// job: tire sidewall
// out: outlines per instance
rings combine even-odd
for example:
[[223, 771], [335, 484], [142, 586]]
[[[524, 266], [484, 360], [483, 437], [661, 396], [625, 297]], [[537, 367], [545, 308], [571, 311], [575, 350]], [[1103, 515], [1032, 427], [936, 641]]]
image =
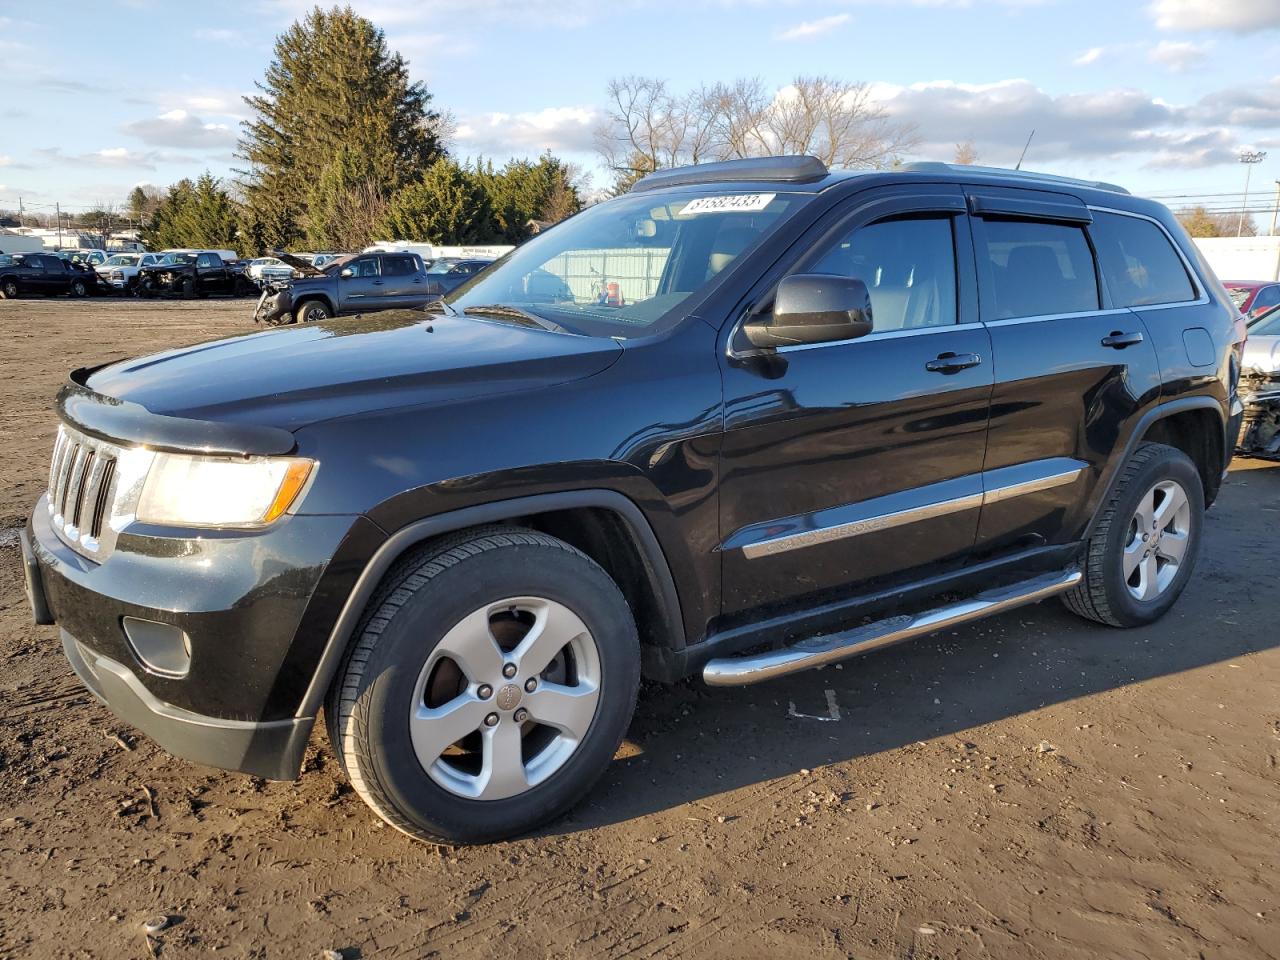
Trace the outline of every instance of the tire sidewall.
[[[1103, 565], [1103, 575], [1107, 600], [1114, 614], [1127, 626], [1138, 626], [1153, 622], [1165, 614], [1177, 600], [1192, 575], [1200, 548], [1203, 529], [1204, 498], [1202, 481], [1193, 463], [1180, 451], [1170, 447], [1164, 449], [1135, 473], [1116, 502], [1115, 519], [1108, 532]], [[1190, 505], [1189, 542], [1187, 553], [1174, 580], [1160, 596], [1150, 601], [1140, 601], [1129, 592], [1123, 572], [1123, 551], [1128, 539], [1130, 522], [1141, 500], [1152, 487], [1163, 480], [1174, 480], [1184, 489]]]
[[[372, 772], [389, 799], [406, 818], [431, 834], [484, 842], [531, 829], [579, 799], [608, 764], [631, 719], [639, 683], [639, 651], [635, 625], [625, 601], [613, 581], [591, 562], [559, 547], [517, 544], [477, 555], [439, 573], [387, 622], [366, 665], [357, 709], [364, 708]], [[448, 630], [468, 614], [493, 601], [523, 595], [544, 597], [568, 606], [582, 619], [596, 642], [602, 672], [599, 705], [586, 736], [571, 757], [548, 780], [515, 797], [493, 801], [472, 800], [454, 795], [434, 782], [418, 762], [410, 736], [408, 720], [414, 687], [424, 663]]]

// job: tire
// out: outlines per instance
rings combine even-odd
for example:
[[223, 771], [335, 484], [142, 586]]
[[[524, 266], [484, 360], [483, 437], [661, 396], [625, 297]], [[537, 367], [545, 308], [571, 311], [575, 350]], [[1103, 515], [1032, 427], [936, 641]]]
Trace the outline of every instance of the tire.
[[[372, 602], [324, 707], [330, 740], [355, 791], [386, 822], [418, 840], [465, 844], [489, 842], [525, 833], [565, 812], [583, 796], [609, 765], [631, 719], [639, 685], [639, 645], [632, 613], [616, 584], [594, 561], [563, 541], [531, 530], [499, 527], [462, 532], [419, 549], [395, 566]], [[514, 751], [514, 763], [501, 764], [503, 745]], [[559, 717], [560, 727], [538, 724], [538, 717]], [[540, 664], [551, 650], [558, 650], [543, 670]], [[461, 722], [444, 729], [445, 718]], [[514, 676], [503, 671], [520, 664]]]
[[316, 300], [307, 300], [297, 306], [294, 312], [294, 319], [296, 323], [314, 322], [327, 319], [332, 315], [328, 308], [323, 302]]
[[79, 298], [87, 297], [87, 288], [84, 281], [77, 279], [72, 282], [70, 288], [71, 297]]
[[7, 299], [9, 300], [18, 299], [20, 295], [20, 289], [16, 281], [11, 279], [5, 279], [0, 285], [0, 299]]
[[1170, 609], [1189, 581], [1199, 549], [1203, 524], [1204, 500], [1202, 481], [1194, 464], [1181, 450], [1162, 444], [1142, 443], [1121, 469], [1120, 476], [1086, 545], [1082, 566], [1083, 582], [1062, 597], [1068, 609], [1082, 617], [1116, 627], [1137, 627], [1155, 622]]
[[182, 299], [192, 299], [195, 295], [195, 286], [194, 281], [190, 278], [184, 278], [181, 283], [180, 291]]

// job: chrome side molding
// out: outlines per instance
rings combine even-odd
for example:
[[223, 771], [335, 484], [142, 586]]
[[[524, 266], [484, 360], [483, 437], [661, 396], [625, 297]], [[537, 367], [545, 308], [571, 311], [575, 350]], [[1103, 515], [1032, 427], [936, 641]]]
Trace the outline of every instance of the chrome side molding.
[[756, 683], [870, 652], [964, 623], [993, 615], [1065, 592], [1082, 581], [1082, 572], [1073, 568], [982, 592], [968, 599], [916, 614], [895, 616], [841, 633], [810, 638], [785, 647], [744, 656], [711, 659], [703, 668], [703, 680], [710, 686], [736, 686]]

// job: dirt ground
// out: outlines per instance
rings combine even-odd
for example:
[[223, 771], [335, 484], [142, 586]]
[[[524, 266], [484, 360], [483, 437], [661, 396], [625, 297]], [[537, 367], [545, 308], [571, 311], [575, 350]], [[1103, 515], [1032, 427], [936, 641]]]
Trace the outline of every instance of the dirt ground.
[[[1280, 591], [1280, 465], [1239, 462], [1208, 522], [1200, 569], [1182, 601], [1160, 625], [1127, 633], [1084, 624], [1052, 602], [834, 667], [743, 690], [647, 686], [625, 747], [598, 787], [571, 816], [527, 840], [456, 850], [415, 844], [376, 819], [351, 792], [319, 733], [299, 783], [272, 784], [176, 762], [119, 722], [82, 690], [63, 658], [53, 629], [33, 627], [22, 596], [15, 528], [43, 488], [54, 423], [50, 402], [68, 368], [250, 329], [251, 301], [151, 303], [35, 301], [0, 302], [0, 498], [0, 957], [317, 957], [332, 949], [349, 958], [597, 957], [1028, 958], [1280, 958]], [[169, 927], [148, 940], [141, 924], [157, 914], [170, 917]]]

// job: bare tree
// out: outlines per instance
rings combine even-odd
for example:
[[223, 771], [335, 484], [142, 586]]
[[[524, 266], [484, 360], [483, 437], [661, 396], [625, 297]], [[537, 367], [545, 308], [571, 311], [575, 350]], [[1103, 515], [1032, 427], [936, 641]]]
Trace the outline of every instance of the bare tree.
[[756, 77], [701, 88], [677, 96], [664, 80], [632, 76], [613, 80], [608, 87], [610, 107], [596, 135], [599, 151], [622, 185], [651, 170], [688, 163], [785, 154], [810, 154], [835, 167], [878, 167], [888, 165], [919, 141], [912, 125], [894, 122], [872, 97], [869, 85], [825, 76], [799, 77], [783, 89], [771, 91]]
[[973, 165], [977, 163], [978, 159], [978, 155], [975, 147], [972, 141], [967, 140], [963, 142], [956, 144], [953, 159], [953, 163], [960, 165]]

